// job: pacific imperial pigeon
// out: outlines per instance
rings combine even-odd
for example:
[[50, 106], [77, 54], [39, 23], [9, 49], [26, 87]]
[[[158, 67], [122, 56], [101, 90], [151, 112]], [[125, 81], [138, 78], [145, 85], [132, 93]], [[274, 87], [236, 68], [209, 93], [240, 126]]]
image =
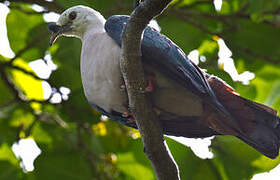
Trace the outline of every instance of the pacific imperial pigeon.
[[[272, 158], [278, 157], [279, 148], [280, 132], [279, 119], [275, 110], [264, 105], [251, 101], [239, 96], [239, 94], [222, 80], [203, 71], [189, 60], [181, 49], [169, 39], [151, 27], [146, 27], [142, 38], [141, 51], [143, 64], [146, 76], [148, 80], [147, 94], [150, 98], [156, 112], [164, 133], [168, 135], [188, 137], [192, 138], [207, 137], [215, 135], [232, 135], [239, 138], [266, 156]], [[130, 127], [137, 128], [135, 122], [128, 112], [128, 98], [125, 90], [121, 90], [124, 84], [120, 69], [120, 63], [121, 41], [122, 30], [130, 16], [120, 15], [116, 15], [112, 16], [107, 20], [98, 12], [86, 6], [76, 6], [70, 8], [63, 12], [57, 22], [49, 25], [49, 29], [52, 33], [50, 44], [53, 44], [60, 35], [80, 38], [82, 42], [81, 61], [81, 69], [82, 81], [85, 95], [91, 105], [98, 111], [112, 119]]]

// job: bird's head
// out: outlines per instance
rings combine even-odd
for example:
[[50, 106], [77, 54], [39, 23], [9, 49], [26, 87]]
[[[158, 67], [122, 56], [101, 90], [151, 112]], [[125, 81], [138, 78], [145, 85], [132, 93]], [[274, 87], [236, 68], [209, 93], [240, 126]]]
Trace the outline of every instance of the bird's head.
[[66, 36], [82, 38], [85, 32], [89, 29], [103, 29], [104, 27], [105, 20], [103, 16], [98, 12], [90, 8], [85, 6], [79, 5], [80, 6], [75, 6], [68, 9], [63, 12], [56, 23], [52, 23], [48, 25], [48, 28], [52, 33], [50, 40], [50, 45], [51, 45], [55, 42], [58, 37], [63, 36], [61, 35]]

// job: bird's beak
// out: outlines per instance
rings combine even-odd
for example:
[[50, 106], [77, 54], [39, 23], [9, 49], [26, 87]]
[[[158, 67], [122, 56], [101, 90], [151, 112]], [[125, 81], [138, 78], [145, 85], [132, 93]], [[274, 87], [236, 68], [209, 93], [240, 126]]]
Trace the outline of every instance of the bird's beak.
[[49, 31], [52, 33], [50, 37], [50, 41], [49, 42], [50, 46], [51, 46], [55, 43], [56, 39], [64, 33], [69, 31], [71, 30], [71, 26], [70, 28], [71, 24], [69, 23], [65, 24], [67, 25], [61, 25], [63, 26], [58, 25], [55, 23], [50, 23], [48, 26]]
[[52, 46], [56, 40], [61, 34], [61, 32], [62, 26], [56, 25], [56, 23], [51, 23], [48, 25], [48, 29], [51, 33], [50, 39], [49, 43], [51, 47]]

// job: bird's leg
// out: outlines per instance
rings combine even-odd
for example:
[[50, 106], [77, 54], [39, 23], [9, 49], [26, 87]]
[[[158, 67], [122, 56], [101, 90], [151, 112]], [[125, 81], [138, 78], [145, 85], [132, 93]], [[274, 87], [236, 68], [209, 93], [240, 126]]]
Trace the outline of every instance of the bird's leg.
[[126, 85], [125, 84], [121, 84], [120, 89], [121, 91], [125, 91], [126, 89]]
[[[155, 81], [156, 79], [154, 75], [148, 75], [147, 77], [148, 85], [143, 92], [142, 90], [141, 93], [149, 92], [153, 92], [155, 88], [154, 83], [155, 85]], [[126, 86], [124, 81], [122, 78], [122, 84], [120, 85], [120, 89], [121, 91], [125, 91], [126, 90]]]
[[135, 121], [135, 119], [132, 114], [130, 110], [128, 109], [124, 112], [123, 112], [122, 116], [128, 118], [128, 120], [130, 123], [134, 123]]
[[125, 81], [124, 80], [122, 76], [120, 82], [121, 82], [120, 89], [121, 91], [125, 91], [126, 89]]
[[135, 123], [135, 118], [132, 116], [128, 118], [128, 121], [131, 123]]
[[[135, 119], [132, 114], [130, 110], [128, 108], [126, 111], [122, 113], [122, 116], [128, 118], [128, 121], [131, 123], [135, 123]], [[160, 109], [159, 109], [155, 107], [153, 109], [157, 116], [159, 116], [161, 113]]]
[[122, 113], [123, 118], [124, 117], [127, 117], [132, 116], [132, 113], [127, 109], [126, 111]]
[[155, 87], [154, 88], [155, 81], [156, 79], [154, 75], [148, 75], [147, 77], [148, 85], [145, 89], [146, 92], [153, 92]]

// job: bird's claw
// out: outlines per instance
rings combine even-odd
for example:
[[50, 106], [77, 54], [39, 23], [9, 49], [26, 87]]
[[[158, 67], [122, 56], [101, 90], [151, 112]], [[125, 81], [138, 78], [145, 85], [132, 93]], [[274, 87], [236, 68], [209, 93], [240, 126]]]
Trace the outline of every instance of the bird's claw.
[[145, 89], [145, 92], [153, 92], [154, 91], [155, 77], [156, 76], [150, 75], [147, 77], [148, 85]]
[[121, 92], [122, 91], [125, 91], [126, 89], [126, 85], [124, 84], [123, 83], [120, 87]]
[[130, 110], [129, 112], [128, 108], [126, 111], [122, 113], [122, 116], [126, 118], [128, 118], [128, 120], [130, 123], [134, 123], [135, 121], [135, 119], [132, 114]]
[[128, 118], [128, 121], [131, 123], [135, 123], [135, 118], [131, 116], [131, 117]]
[[132, 116], [132, 113], [128, 110], [126, 110], [126, 111], [122, 113], [122, 115], [123, 117], [127, 117]]

